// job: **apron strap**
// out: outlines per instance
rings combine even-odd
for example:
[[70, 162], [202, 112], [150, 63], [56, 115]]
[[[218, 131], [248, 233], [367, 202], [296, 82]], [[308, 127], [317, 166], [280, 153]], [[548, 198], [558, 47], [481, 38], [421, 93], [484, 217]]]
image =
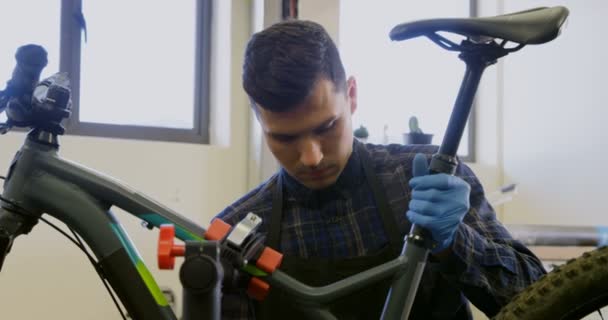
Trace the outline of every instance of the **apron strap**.
[[367, 150], [360, 144], [356, 144], [365, 174], [366, 178], [369, 183], [380, 214], [383, 225], [389, 241], [389, 245], [392, 247], [392, 251], [398, 254], [401, 252], [403, 243], [397, 226], [397, 222], [387, 199], [384, 191], [372, 167], [373, 163]]
[[276, 186], [273, 190], [272, 195], [272, 205], [270, 221], [268, 234], [266, 240], [266, 245], [280, 252], [280, 236], [282, 216], [283, 206], [283, 182], [282, 176], [283, 172], [279, 172], [277, 175]]

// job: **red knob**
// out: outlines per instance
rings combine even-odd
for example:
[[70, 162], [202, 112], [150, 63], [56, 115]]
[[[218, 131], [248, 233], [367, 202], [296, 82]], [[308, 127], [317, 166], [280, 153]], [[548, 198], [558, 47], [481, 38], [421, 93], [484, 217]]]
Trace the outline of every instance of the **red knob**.
[[158, 267], [161, 269], [168, 269], [170, 270], [174, 268], [175, 258], [177, 256], [184, 256], [185, 252], [185, 245], [175, 245], [174, 243], [175, 233], [174, 226], [170, 224], [165, 224], [160, 226], [160, 231], [158, 243]]
[[269, 284], [258, 278], [254, 277], [250, 279], [250, 281], [248, 285], [247, 292], [250, 297], [258, 301], [262, 301], [265, 299], [269, 292], [270, 288]]
[[218, 218], [215, 218], [204, 235], [205, 239], [213, 241], [219, 241], [223, 239], [229, 232], [232, 228], [231, 225]]
[[[269, 247], [265, 247], [256, 262], [256, 266], [262, 270], [269, 273], [273, 272], [280, 266], [282, 261], [283, 255]], [[270, 285], [266, 282], [256, 277], [252, 277], [248, 285], [247, 292], [249, 296], [256, 300], [261, 301], [265, 299], [268, 294], [270, 289]]]
[[260, 256], [256, 262], [256, 266], [266, 272], [272, 273], [281, 265], [283, 256], [282, 254], [269, 247], [265, 247]]

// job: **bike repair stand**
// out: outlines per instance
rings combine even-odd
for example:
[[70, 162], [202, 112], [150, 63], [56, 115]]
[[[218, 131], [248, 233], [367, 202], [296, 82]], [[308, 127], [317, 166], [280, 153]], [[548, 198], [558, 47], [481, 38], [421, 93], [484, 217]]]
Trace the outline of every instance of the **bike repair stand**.
[[261, 218], [250, 212], [243, 220], [233, 227], [219, 219], [214, 220], [205, 234], [206, 241], [186, 241], [184, 245], [174, 245], [175, 231], [173, 225], [161, 225], [158, 246], [158, 261], [160, 269], [173, 269], [176, 256], [184, 256], [185, 260], [180, 269], [180, 278], [183, 288], [183, 320], [206, 319], [221, 320], [221, 299], [223, 291], [238, 290], [247, 287], [247, 293], [251, 298], [261, 301], [267, 296], [270, 286], [265, 281], [241, 271], [245, 266], [254, 262], [261, 272], [260, 275], [265, 275], [264, 272], [271, 273], [281, 265], [282, 255], [269, 247], [263, 246], [264, 239], [255, 232], [262, 222]]
[[[497, 59], [506, 55], [511, 52], [521, 49], [524, 45], [519, 45], [513, 48], [505, 48], [506, 40], [499, 44], [491, 38], [477, 37], [470, 37], [462, 41], [459, 45], [438, 34], [434, 33], [426, 36], [443, 48], [452, 51], [460, 51], [459, 58], [465, 62], [466, 66], [465, 74], [441, 145], [438, 152], [433, 155], [430, 165], [431, 174], [438, 173], [454, 174], [458, 163], [456, 156], [459, 144], [471, 109], [473, 100], [483, 73], [486, 67], [496, 63]], [[405, 268], [396, 274], [386, 301], [381, 319], [408, 319], [424, 269], [429, 252], [434, 246], [431, 236], [428, 231], [416, 225], [412, 225], [410, 232], [406, 237], [401, 256], [405, 257], [408, 263], [416, 267]], [[397, 296], [392, 292], [402, 292], [405, 294]]]
[[220, 319], [221, 303], [221, 285], [223, 278], [223, 270], [220, 259], [220, 247], [218, 241], [207, 241], [203, 242], [195, 241], [187, 241], [185, 247], [185, 259], [180, 269], [179, 276], [183, 289], [183, 319]]

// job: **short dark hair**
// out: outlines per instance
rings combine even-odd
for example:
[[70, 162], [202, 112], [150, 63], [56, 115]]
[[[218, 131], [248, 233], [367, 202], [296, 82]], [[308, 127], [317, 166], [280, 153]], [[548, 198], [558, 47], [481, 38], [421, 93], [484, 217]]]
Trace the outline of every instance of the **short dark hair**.
[[275, 24], [253, 35], [246, 47], [243, 67], [242, 84], [252, 103], [274, 112], [286, 111], [305, 101], [313, 89], [315, 84], [319, 79], [323, 78], [332, 81], [337, 92], [345, 90], [346, 84], [345, 71], [335, 44], [325, 29], [317, 23], [311, 21], [295, 20], [287, 20]]

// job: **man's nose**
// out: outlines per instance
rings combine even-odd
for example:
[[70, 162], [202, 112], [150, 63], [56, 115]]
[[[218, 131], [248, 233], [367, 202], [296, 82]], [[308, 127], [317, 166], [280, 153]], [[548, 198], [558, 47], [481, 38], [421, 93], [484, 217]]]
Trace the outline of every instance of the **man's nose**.
[[305, 139], [301, 142], [300, 149], [300, 162], [304, 165], [308, 167], [312, 167], [316, 166], [322, 161], [323, 155], [321, 148], [320, 142], [315, 139]]

